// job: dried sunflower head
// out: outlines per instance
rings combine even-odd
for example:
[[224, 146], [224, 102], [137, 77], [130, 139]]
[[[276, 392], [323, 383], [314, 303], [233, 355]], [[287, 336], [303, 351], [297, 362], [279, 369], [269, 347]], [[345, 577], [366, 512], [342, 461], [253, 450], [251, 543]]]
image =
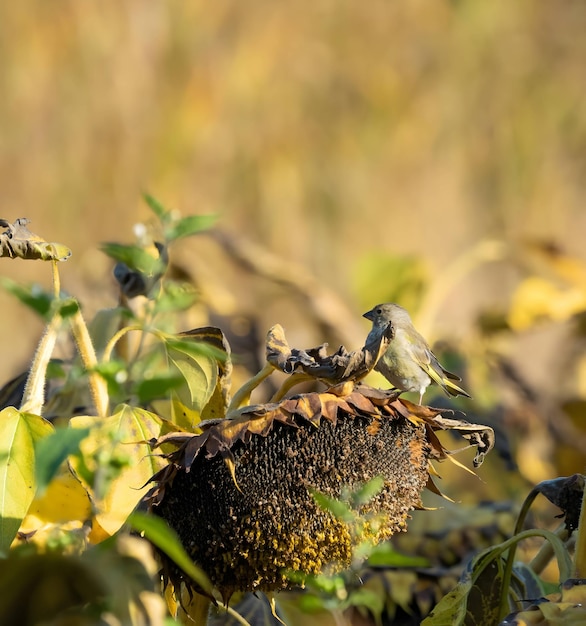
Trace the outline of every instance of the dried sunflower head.
[[[357, 540], [348, 524], [317, 505], [311, 493], [315, 491], [340, 499], [346, 487], [353, 488], [379, 475], [384, 479], [383, 488], [359, 513], [376, 515], [376, 522], [365, 528], [366, 537], [377, 543], [404, 529], [409, 512], [420, 505], [420, 493], [429, 483], [429, 461], [446, 455], [433, 430], [452, 427], [462, 430], [465, 423], [441, 418], [437, 411], [398, 399], [397, 394], [357, 385], [349, 395], [339, 396], [331, 392], [303, 394], [275, 404], [248, 406], [232, 417], [212, 423], [201, 434], [168, 436], [157, 443], [175, 441], [180, 447], [169, 455], [169, 465], [155, 477], [158, 486], [151, 496], [151, 508], [174, 528], [191, 557], [208, 575], [225, 599], [237, 590], [273, 591], [290, 586], [288, 572], [313, 573], [346, 569]], [[172, 562], [165, 562], [165, 574], [177, 590], [179, 583], [191, 583]], [[470, 428], [477, 435], [485, 431], [482, 427]]]

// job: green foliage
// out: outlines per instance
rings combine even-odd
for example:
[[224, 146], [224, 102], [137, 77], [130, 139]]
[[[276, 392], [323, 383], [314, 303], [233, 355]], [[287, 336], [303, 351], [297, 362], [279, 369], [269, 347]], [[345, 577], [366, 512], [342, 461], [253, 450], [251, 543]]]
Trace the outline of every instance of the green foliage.
[[115, 243], [106, 243], [101, 246], [102, 251], [115, 260], [125, 264], [129, 268], [147, 276], [152, 276], [161, 272], [163, 268], [161, 261], [158, 257], [155, 257], [138, 245], [126, 245]]
[[213, 590], [211, 583], [206, 575], [201, 569], [194, 565], [184, 548], [176, 534], [162, 518], [138, 512], [134, 512], [129, 516], [127, 521], [129, 525], [149, 540], [169, 557], [205, 591], [211, 594]]
[[81, 441], [87, 437], [90, 433], [90, 428], [83, 429], [57, 428], [54, 432], [38, 441], [35, 452], [35, 476], [37, 488], [37, 496], [42, 496], [46, 490], [51, 481], [56, 475], [63, 462], [71, 455], [78, 454]]
[[33, 499], [36, 491], [35, 470], [36, 461], [35, 452], [35, 444], [53, 431], [52, 425], [41, 417], [21, 412], [11, 406], [0, 412], [0, 553], [4, 553], [8, 550]]
[[[167, 279], [168, 250], [172, 243], [214, 225], [214, 216], [181, 217], [147, 195], [145, 200], [158, 221], [159, 244], [146, 237], [136, 245], [107, 243], [102, 250], [125, 268], [121, 276], [133, 278], [147, 297], [143, 306], [130, 307], [131, 292], [121, 280], [122, 306], [98, 312], [86, 328], [77, 299], [61, 296], [55, 264], [53, 294], [2, 279], [3, 286], [47, 322], [47, 329], [25, 385], [26, 410], [11, 405], [0, 412], [0, 557], [0, 590], [10, 587], [11, 593], [0, 593], [0, 621], [9, 623], [29, 597], [42, 598], [43, 585], [54, 586], [57, 574], [69, 584], [79, 583], [78, 597], [59, 587], [53, 603], [41, 603], [31, 619], [51, 620], [63, 611], [89, 621], [112, 611], [123, 624], [140, 624], [138, 615], [163, 620], [160, 592], [152, 585], [156, 569], [144, 550], [152, 543], [212, 597], [215, 593], [204, 572], [193, 564], [174, 533], [159, 519], [136, 511], [150, 487], [149, 479], [166, 465], [164, 460], [152, 453], [150, 443], [173, 431], [197, 432], [200, 420], [224, 417], [229, 407], [236, 413], [250, 398], [250, 393], [273, 371], [267, 366], [240, 388], [230, 405], [231, 367], [229, 348], [220, 330], [208, 327], [179, 334], [168, 328], [175, 317], [198, 300], [194, 287]], [[418, 572], [434, 570], [433, 559], [409, 554], [387, 543], [375, 546], [365, 537], [381, 521], [369, 511], [369, 503], [378, 496], [384, 482], [377, 477], [366, 484], [343, 490], [339, 500], [317, 492], [312, 495], [322, 509], [347, 524], [357, 543], [350, 569], [340, 574], [290, 575], [291, 583], [304, 583], [306, 590], [295, 602], [297, 610], [318, 616], [358, 613], [378, 623], [400, 611], [412, 612]], [[571, 558], [566, 544], [548, 530], [518, 532], [476, 555], [455, 587], [438, 603], [424, 625], [498, 623], [517, 599], [552, 592], [551, 584], [541, 579], [529, 565], [513, 565], [514, 547], [529, 537], [543, 537], [555, 555], [562, 582], [568, 579], [586, 557]], [[364, 261], [355, 280], [363, 294], [370, 293], [369, 301], [399, 300], [414, 309], [420, 305], [428, 280], [420, 261], [376, 253]], [[554, 316], [553, 303], [532, 300], [528, 311], [525, 298], [518, 298], [510, 322], [521, 326], [538, 317], [541, 305]], [[59, 330], [69, 327], [79, 354], [68, 362], [50, 359]], [[581, 298], [561, 307], [566, 316], [581, 310]], [[4, 398], [19, 398], [11, 384]], [[42, 415], [50, 415], [57, 427], [50, 424]], [[144, 539], [129, 535], [129, 526]], [[379, 581], [371, 572], [385, 572]], [[583, 523], [572, 522], [583, 534]]]
[[[151, 452], [149, 441], [198, 422], [202, 410], [218, 389], [220, 369], [226, 371], [227, 352], [193, 335], [179, 337], [157, 328], [160, 319], [191, 307], [197, 295], [191, 286], [165, 280], [157, 294], [154, 290], [148, 306], [137, 313], [127, 306], [98, 312], [88, 331], [76, 299], [58, 294], [59, 276], [53, 263], [55, 294], [2, 279], [2, 286], [46, 320], [48, 326], [27, 379], [25, 395], [36, 408], [39, 415], [9, 407], [0, 412], [0, 555], [8, 558], [0, 561], [0, 622], [16, 624], [14, 617], [25, 596], [39, 599], [32, 620], [50, 621], [63, 611], [80, 618], [80, 625], [110, 610], [123, 624], [139, 624], [146, 615], [152, 624], [163, 623], [163, 600], [152, 584], [155, 569], [144, 540], [129, 537], [123, 526], [149, 488], [149, 480], [165, 463]], [[104, 251], [146, 285], [154, 286], [161, 278], [167, 262], [166, 244], [197, 233], [214, 223], [211, 216], [180, 218], [148, 195], [147, 202], [161, 222], [166, 238], [165, 246], [131, 245], [113, 243], [104, 245]], [[204, 574], [191, 563], [177, 539], [160, 519], [134, 513], [131, 525], [175, 561], [204, 588], [212, 590]], [[51, 360], [59, 328], [69, 324], [80, 356], [68, 363]], [[76, 594], [55, 592], [52, 602], [43, 600], [38, 589], [55, 584], [56, 574], [76, 587]], [[146, 408], [155, 402], [172, 420], [177, 402], [190, 417], [177, 424]], [[133, 350], [121, 345], [132, 332], [141, 337]], [[59, 427], [55, 428], [39, 414], [48, 409]], [[24, 538], [34, 541], [30, 549], [21, 543]], [[5, 398], [16, 398], [12, 385]], [[157, 599], [144, 602], [151, 592]]]
[[168, 210], [150, 194], [144, 194], [143, 197], [149, 207], [160, 221], [163, 227], [165, 241], [170, 243], [178, 239], [194, 235], [211, 228], [215, 223], [217, 219], [215, 215], [197, 215], [187, 216], [182, 218], [177, 213]]
[[44, 291], [37, 286], [25, 287], [7, 278], [3, 277], [0, 281], [4, 289], [13, 295], [23, 304], [47, 320], [52, 311], [53, 297], [48, 293]]

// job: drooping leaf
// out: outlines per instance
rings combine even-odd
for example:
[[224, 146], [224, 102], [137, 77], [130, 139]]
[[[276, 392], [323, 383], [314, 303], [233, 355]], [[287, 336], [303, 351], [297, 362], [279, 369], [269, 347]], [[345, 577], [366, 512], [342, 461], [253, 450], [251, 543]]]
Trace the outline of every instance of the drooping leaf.
[[36, 492], [35, 475], [35, 443], [49, 435], [53, 429], [52, 425], [41, 417], [19, 411], [12, 407], [8, 407], [0, 412], [0, 552], [7, 550], [14, 538], [22, 521], [28, 510]]
[[40, 440], [37, 444], [36, 449], [36, 461], [35, 470], [37, 486], [37, 496], [42, 496], [55, 475], [56, 475], [60, 467], [69, 455], [73, 454], [79, 450], [80, 442], [90, 433], [89, 429], [57, 428], [54, 432]]
[[[82, 416], [71, 418], [70, 423], [73, 428], [91, 428], [91, 433], [81, 442], [81, 458], [72, 458], [71, 462], [75, 470], [82, 478], [86, 486], [96, 496], [98, 511], [96, 518], [98, 523], [108, 534], [112, 534], [120, 528], [128, 516], [148, 489], [147, 484], [152, 475], [161, 469], [165, 463], [152, 453], [147, 442], [169, 431], [172, 425], [156, 415], [145, 410], [122, 404], [113, 415], [105, 419], [91, 416]], [[100, 488], [97, 494], [96, 487]]]
[[17, 258], [32, 260], [45, 260], [66, 261], [71, 255], [71, 250], [65, 245], [58, 243], [51, 243], [46, 241], [28, 229], [27, 224], [31, 221], [26, 218], [19, 218], [12, 224], [3, 219], [0, 219], [0, 226], [8, 228], [5, 232], [0, 233], [0, 257]]

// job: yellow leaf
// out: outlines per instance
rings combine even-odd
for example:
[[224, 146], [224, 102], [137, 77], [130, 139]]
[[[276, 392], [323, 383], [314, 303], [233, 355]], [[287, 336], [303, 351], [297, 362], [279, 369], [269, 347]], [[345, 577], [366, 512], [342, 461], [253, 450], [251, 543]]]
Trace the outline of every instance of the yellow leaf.
[[[93, 486], [85, 483], [90, 492], [110, 474], [105, 494], [95, 494], [98, 511], [96, 518], [98, 525], [107, 533], [112, 535], [123, 525], [129, 515], [150, 487], [147, 483], [153, 474], [163, 467], [164, 463], [160, 458], [152, 454], [148, 441], [161, 435], [170, 430], [168, 423], [160, 417], [143, 409], [135, 408], [128, 405], [121, 405], [115, 414], [107, 418], [87, 416], [75, 417], [71, 419], [71, 427], [88, 427], [92, 429], [91, 434], [81, 442], [81, 450], [85, 464], [95, 477]], [[82, 475], [78, 459], [72, 459], [72, 464], [78, 475]]]
[[[27, 535], [36, 544], [45, 545], [48, 538], [54, 534], [56, 529], [63, 531], [80, 530], [85, 522], [92, 517], [92, 508], [88, 493], [68, 468], [65, 473], [55, 477], [49, 485], [43, 496], [34, 500], [20, 527], [19, 532]], [[18, 536], [13, 543], [13, 546], [18, 544]]]
[[53, 429], [51, 424], [39, 416], [19, 411], [13, 407], [8, 407], [0, 412], [0, 551], [8, 550], [33, 500], [36, 488], [35, 481], [35, 461], [34, 446], [37, 441], [51, 433]]
[[52, 480], [43, 496], [34, 500], [22, 525], [21, 530], [33, 530], [27, 526], [28, 518], [32, 516], [44, 523], [57, 524], [72, 521], [84, 521], [90, 518], [92, 514], [92, 508], [88, 493], [77, 478], [68, 469], [62, 474], [57, 476]]
[[532, 276], [524, 280], [514, 293], [508, 318], [510, 326], [515, 330], [525, 330], [541, 320], [565, 321], [576, 314], [586, 310], [586, 290], [579, 287], [561, 287], [550, 281], [536, 276]]

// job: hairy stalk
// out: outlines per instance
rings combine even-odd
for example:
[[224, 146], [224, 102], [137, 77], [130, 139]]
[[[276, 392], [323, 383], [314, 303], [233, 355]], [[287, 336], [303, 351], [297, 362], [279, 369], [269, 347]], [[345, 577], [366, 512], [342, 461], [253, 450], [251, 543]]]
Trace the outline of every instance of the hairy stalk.
[[34, 356], [29, 372], [22, 399], [20, 410], [38, 415], [42, 415], [42, 411], [44, 402], [44, 392], [47, 367], [55, 346], [58, 332], [61, 324], [62, 319], [59, 314], [55, 314], [46, 328], [40, 341]]
[[[30, 368], [23, 395], [20, 410], [41, 416], [44, 403], [44, 393], [47, 368], [56, 343], [58, 333], [62, 320], [61, 315], [55, 313], [46, 328], [37, 348]], [[53, 259], [52, 264], [53, 294], [56, 301], [60, 298], [60, 280], [57, 261]]]
[[104, 417], [107, 415], [109, 404], [109, 398], [106, 380], [96, 372], [97, 359], [95, 351], [87, 326], [79, 309], [69, 319], [75, 341], [84, 366], [88, 372], [88, 380], [91, 396], [99, 416]]

